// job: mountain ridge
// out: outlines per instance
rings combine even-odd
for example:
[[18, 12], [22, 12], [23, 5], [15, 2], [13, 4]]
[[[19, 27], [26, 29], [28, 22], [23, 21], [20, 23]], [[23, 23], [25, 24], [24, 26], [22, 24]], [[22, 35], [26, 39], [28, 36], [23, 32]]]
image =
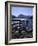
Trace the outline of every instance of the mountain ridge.
[[19, 16], [17, 17], [14, 15], [11, 16], [14, 18], [27, 18], [32, 19], [34, 17], [30, 15], [27, 16], [22, 14], [19, 14], [21, 15], [17, 15]]

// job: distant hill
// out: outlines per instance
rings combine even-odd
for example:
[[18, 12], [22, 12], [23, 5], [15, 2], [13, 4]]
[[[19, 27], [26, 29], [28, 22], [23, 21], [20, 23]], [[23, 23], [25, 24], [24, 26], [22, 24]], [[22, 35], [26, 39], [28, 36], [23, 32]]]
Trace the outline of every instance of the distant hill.
[[16, 18], [16, 16], [14, 15], [12, 15], [12, 18]]
[[30, 16], [28, 16], [21, 14], [17, 17], [19, 18], [23, 18], [32, 19], [34, 17], [29, 15]]
[[22, 14], [21, 14], [17, 17], [20, 18], [25, 18], [26, 16]]
[[29, 15], [30, 16], [28, 16], [21, 14], [19, 15], [17, 16], [19, 17], [17, 17], [14, 15], [12, 15], [12, 18], [24, 18], [31, 19], [34, 17]]

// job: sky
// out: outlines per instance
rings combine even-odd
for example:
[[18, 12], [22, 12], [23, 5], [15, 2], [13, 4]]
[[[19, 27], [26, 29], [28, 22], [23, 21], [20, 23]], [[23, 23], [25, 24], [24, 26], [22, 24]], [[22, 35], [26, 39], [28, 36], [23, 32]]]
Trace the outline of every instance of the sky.
[[11, 6], [11, 15], [13, 15], [17, 17], [18, 17], [19, 14], [22, 14], [27, 16], [29, 16], [27, 15], [32, 16], [32, 8], [30, 7], [17, 7], [13, 6], [12, 8]]

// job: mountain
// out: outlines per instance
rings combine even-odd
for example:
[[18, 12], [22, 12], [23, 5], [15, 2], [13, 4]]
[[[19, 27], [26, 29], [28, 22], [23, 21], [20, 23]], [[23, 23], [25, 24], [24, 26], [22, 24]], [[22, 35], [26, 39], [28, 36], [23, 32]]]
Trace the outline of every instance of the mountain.
[[12, 15], [12, 18], [20, 18], [32, 19], [34, 17], [30, 15], [27, 16], [22, 14], [21, 14], [17, 16], [19, 17], [17, 17], [14, 15]]
[[25, 18], [25, 15], [21, 14], [17, 17], [20, 18]]
[[30, 16], [28, 16], [21, 14], [17, 17], [19, 18], [23, 18], [32, 19], [34, 17], [29, 15]]
[[14, 15], [12, 15], [12, 18], [16, 18], [16, 16]]

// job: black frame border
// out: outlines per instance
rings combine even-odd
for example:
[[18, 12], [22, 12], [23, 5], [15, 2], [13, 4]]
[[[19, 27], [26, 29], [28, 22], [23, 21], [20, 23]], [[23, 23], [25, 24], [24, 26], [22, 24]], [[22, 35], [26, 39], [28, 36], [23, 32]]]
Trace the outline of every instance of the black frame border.
[[[33, 2], [17, 2], [17, 1], [7, 1], [5, 2], [5, 45], [12, 45], [12, 44], [25, 44], [26, 43], [27, 44], [27, 43], [37, 43], [37, 3], [33, 3]], [[8, 3], [33, 4], [36, 5], [36, 41], [33, 41], [31, 42], [29, 41], [30, 42], [8, 43]], [[6, 21], [7, 21], [7, 30], [6, 30]], [[7, 17], [6, 16], [7, 16]], [[7, 20], [6, 19], [7, 19]], [[7, 32], [6, 32], [7, 31]]]

